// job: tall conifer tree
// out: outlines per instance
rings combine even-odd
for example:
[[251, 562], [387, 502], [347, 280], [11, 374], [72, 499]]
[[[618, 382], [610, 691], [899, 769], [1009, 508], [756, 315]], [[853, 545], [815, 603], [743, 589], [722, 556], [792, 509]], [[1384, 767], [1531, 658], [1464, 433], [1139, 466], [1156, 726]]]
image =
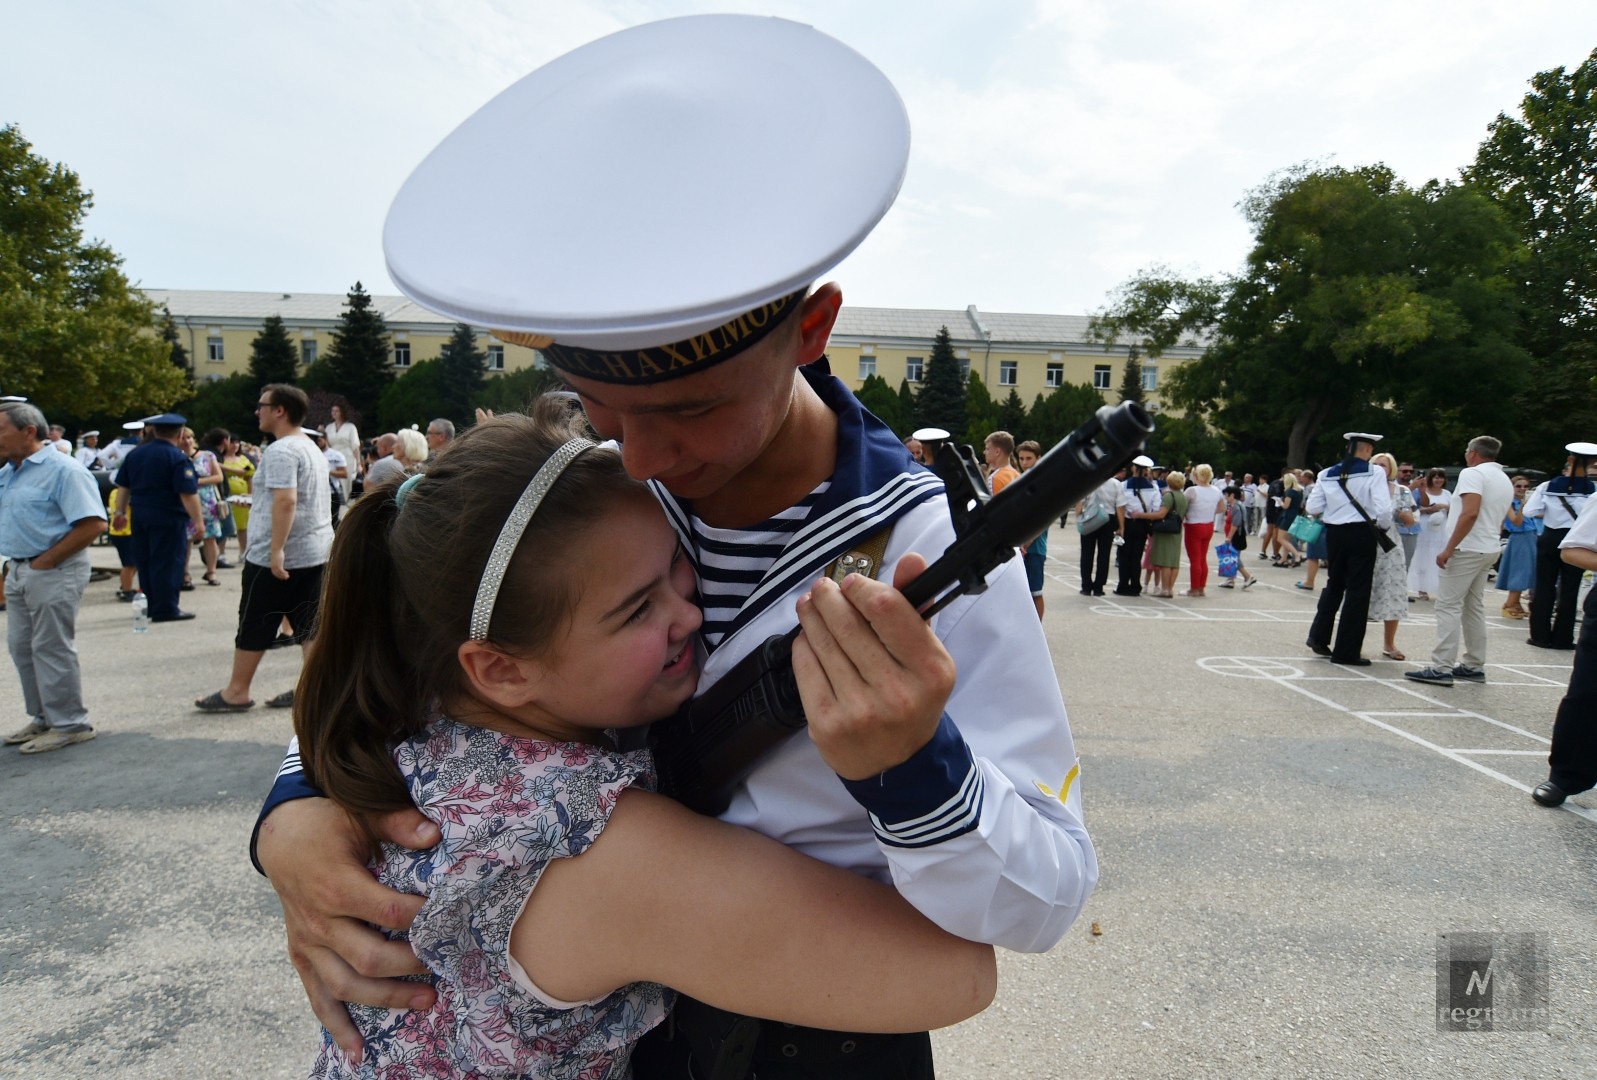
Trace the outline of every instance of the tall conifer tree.
[[373, 307], [371, 298], [358, 280], [347, 295], [345, 308], [332, 335], [333, 343], [322, 363], [316, 366], [322, 369], [315, 387], [344, 395], [355, 414], [375, 415], [383, 391], [393, 380], [390, 339], [384, 319]]
[[916, 399], [915, 423], [917, 428], [930, 426], [942, 428], [957, 436], [966, 429], [966, 394], [959, 363], [954, 354], [948, 329], [945, 325], [938, 331], [925, 371], [924, 383]]
[[252, 341], [249, 363], [250, 376], [258, 391], [261, 386], [277, 383], [296, 383], [298, 374], [298, 354], [281, 317], [274, 314], [265, 318], [261, 329]]

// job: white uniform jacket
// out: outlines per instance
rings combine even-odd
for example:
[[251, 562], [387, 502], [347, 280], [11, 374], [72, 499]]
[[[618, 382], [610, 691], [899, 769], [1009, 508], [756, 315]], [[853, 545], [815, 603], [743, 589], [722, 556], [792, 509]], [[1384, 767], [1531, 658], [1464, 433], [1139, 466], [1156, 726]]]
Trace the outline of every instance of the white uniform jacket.
[[[1321, 517], [1326, 525], [1357, 524], [1365, 520], [1349, 498], [1356, 499], [1370, 519], [1383, 528], [1391, 525], [1393, 510], [1388, 478], [1385, 469], [1374, 467], [1367, 461], [1356, 459], [1350, 464], [1344, 462], [1321, 471], [1309, 491], [1305, 504], [1305, 513]], [[1345, 492], [1340, 479], [1346, 473], [1347, 487]]]
[[[957, 663], [957, 682], [938, 735], [910, 761], [866, 782], [845, 783], [827, 767], [807, 735], [800, 732], [765, 759], [738, 789], [722, 819], [761, 833], [831, 864], [894, 884], [919, 911], [953, 934], [1019, 951], [1045, 951], [1058, 941], [1084, 906], [1099, 876], [1095, 854], [1083, 822], [1079, 766], [1055, 672], [1019, 559], [1009, 560], [990, 576], [987, 592], [958, 599], [935, 617], [934, 629]], [[829, 488], [705, 663], [701, 692], [766, 639], [796, 625], [795, 602], [834, 559], [881, 531], [883, 519], [895, 519], [879, 579], [890, 581], [899, 558], [912, 550], [934, 560], [955, 539], [941, 482], [912, 463], [899, 440], [834, 379], [805, 374], [839, 418], [838, 465]], [[684, 509], [659, 488], [655, 490], [691, 556], [694, 544]]]
[[1537, 486], [1524, 504], [1523, 513], [1525, 517], [1542, 518], [1546, 528], [1567, 529], [1572, 527], [1592, 494], [1595, 486], [1591, 478], [1560, 475]]

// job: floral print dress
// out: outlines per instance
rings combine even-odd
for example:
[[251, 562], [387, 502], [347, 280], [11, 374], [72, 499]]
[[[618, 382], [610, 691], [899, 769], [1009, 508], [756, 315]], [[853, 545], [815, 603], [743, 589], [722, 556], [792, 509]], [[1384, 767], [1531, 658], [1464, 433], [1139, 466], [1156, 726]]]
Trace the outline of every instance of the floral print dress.
[[312, 1077], [420, 1080], [424, 1077], [494, 1078], [523, 1077], [596, 1080], [627, 1077], [632, 1045], [667, 1015], [674, 993], [656, 984], [635, 983], [589, 1002], [558, 1002], [539, 990], [509, 952], [510, 932], [549, 861], [582, 854], [601, 833], [623, 789], [654, 787], [652, 761], [647, 751], [616, 753], [585, 744], [539, 741], [497, 733], [440, 717], [393, 754], [417, 806], [442, 829], [442, 839], [434, 849], [418, 852], [385, 844], [374, 872], [383, 885], [428, 897], [407, 936], [439, 996], [427, 1012], [348, 1006], [367, 1046], [361, 1065], [352, 1067], [325, 1031]]

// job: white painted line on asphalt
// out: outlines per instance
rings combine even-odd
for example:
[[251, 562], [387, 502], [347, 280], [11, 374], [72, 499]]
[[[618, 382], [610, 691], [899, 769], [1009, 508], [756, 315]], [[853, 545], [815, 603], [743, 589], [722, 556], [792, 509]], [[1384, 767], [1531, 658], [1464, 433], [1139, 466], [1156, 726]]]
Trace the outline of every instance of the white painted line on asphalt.
[[[1416, 685], [1402, 680], [1382, 679], [1361, 669], [1341, 668], [1336, 675], [1309, 675], [1304, 668], [1317, 662], [1297, 657], [1201, 657], [1196, 663], [1202, 669], [1221, 676], [1264, 679], [1334, 710], [1354, 717], [1529, 795], [1533, 787], [1491, 768], [1467, 755], [1542, 756], [1551, 740], [1507, 722], [1430, 697]], [[1489, 751], [1447, 748], [1385, 720], [1382, 716], [1394, 718], [1473, 720], [1481, 722], [1542, 745], [1537, 749]], [[1359, 710], [1309, 688], [1306, 683], [1348, 683], [1355, 680], [1388, 689], [1435, 706], [1439, 711], [1399, 710]], [[1597, 812], [1567, 801], [1561, 808], [1597, 826]]]

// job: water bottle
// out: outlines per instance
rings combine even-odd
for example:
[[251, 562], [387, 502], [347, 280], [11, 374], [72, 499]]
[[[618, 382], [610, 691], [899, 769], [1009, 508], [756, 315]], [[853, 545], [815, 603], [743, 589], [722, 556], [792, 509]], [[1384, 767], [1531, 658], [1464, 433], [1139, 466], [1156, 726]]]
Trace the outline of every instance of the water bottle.
[[148, 603], [145, 594], [141, 591], [136, 594], [132, 603], [133, 611], [133, 629], [135, 633], [144, 633], [148, 631], [150, 624], [150, 619], [148, 613]]

